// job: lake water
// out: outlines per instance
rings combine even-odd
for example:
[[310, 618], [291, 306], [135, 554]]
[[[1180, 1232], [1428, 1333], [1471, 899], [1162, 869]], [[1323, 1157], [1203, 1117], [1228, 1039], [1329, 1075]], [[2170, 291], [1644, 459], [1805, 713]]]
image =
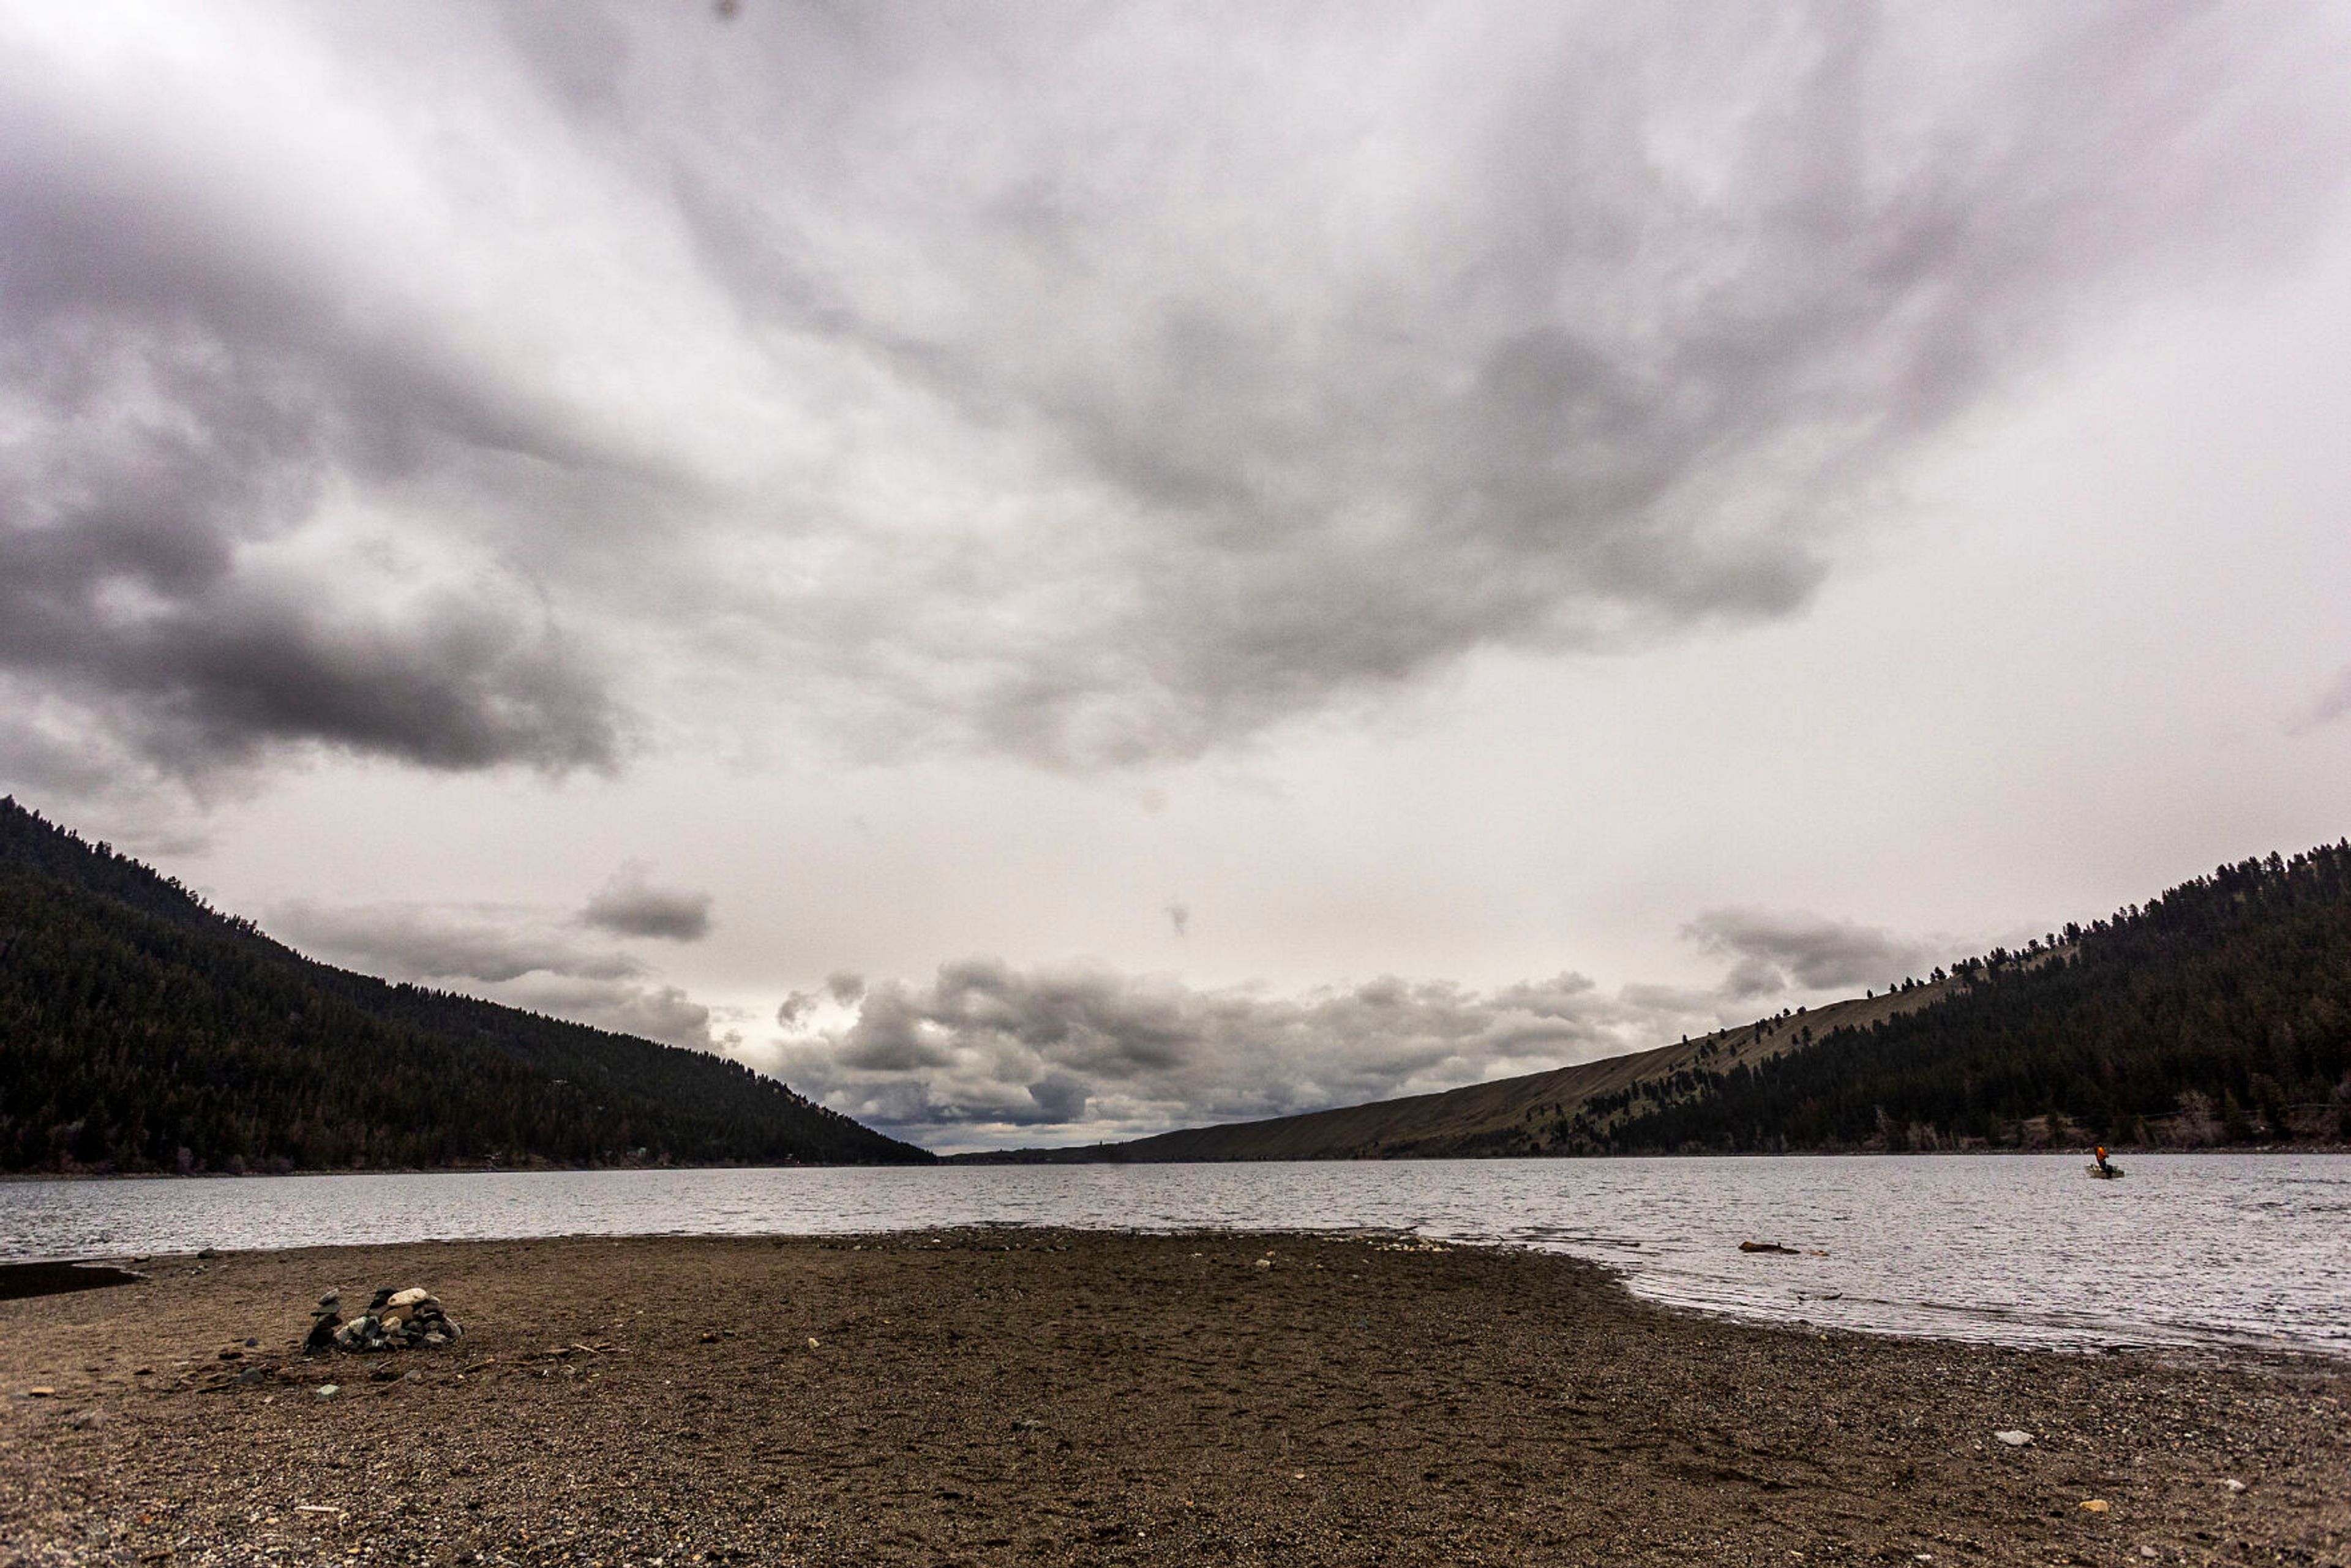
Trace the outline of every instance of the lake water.
[[[992, 1224], [1156, 1229], [1374, 1229], [1565, 1251], [1620, 1269], [1639, 1295], [1706, 1311], [1867, 1330], [2064, 1347], [2165, 1343], [2293, 1348], [2351, 1356], [2351, 1155], [2140, 1155], [2119, 1183], [2090, 1180], [2079, 1156], [1907, 1156], [723, 1170], [403, 1175], [0, 1183], [0, 1261], [411, 1240], [599, 1234], [841, 1234]], [[1799, 1248], [1797, 1256], [1740, 1253], [1747, 1239]]]

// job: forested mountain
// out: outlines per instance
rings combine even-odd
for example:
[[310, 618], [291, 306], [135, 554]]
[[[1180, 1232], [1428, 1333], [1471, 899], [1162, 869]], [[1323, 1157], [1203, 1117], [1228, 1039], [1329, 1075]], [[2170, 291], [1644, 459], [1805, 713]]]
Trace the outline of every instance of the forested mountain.
[[1613, 1126], [1583, 1130], [1583, 1146], [1653, 1152], [1991, 1146], [2094, 1139], [2116, 1146], [2351, 1141], [2351, 842], [2285, 859], [2276, 855], [2224, 867], [2085, 928], [2071, 925], [2053, 950], [1996, 951], [1959, 967], [1952, 992], [1930, 1007], [1864, 1028], [1827, 1031], [1810, 1048], [1715, 1074], [1687, 1101], [1647, 1106]]
[[2225, 867], [2110, 917], [1955, 965], [1880, 996], [1786, 1012], [1656, 1051], [1431, 1094], [1264, 1121], [1182, 1130], [1123, 1144], [964, 1156], [990, 1161], [1158, 1161], [2033, 1147], [2103, 1142], [2116, 1148], [2351, 1143], [2351, 842], [2285, 859], [2277, 855]]
[[139, 862], [54, 825], [9, 800], [0, 800], [0, 1171], [219, 1171], [664, 1163], [900, 1163], [931, 1157], [813, 1103], [736, 1062], [455, 995], [379, 980], [308, 960]]

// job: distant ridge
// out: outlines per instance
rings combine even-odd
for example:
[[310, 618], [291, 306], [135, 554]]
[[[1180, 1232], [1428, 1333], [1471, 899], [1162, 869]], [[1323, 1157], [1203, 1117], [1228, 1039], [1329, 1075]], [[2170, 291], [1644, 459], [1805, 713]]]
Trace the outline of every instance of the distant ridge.
[[0, 800], [0, 1171], [225, 1171], [632, 1164], [909, 1163], [931, 1159], [929, 1153], [875, 1133], [733, 1061], [464, 997], [374, 978], [311, 961], [265, 936], [251, 921], [214, 911], [174, 879], [54, 824], [9, 799]]
[[1181, 1130], [1122, 1144], [956, 1156], [977, 1162], [1057, 1163], [2015, 1148], [2103, 1142], [2116, 1147], [2335, 1146], [2351, 1142], [2351, 842], [2241, 862], [2091, 924], [1967, 960], [1883, 995], [1788, 1012], [1657, 1050], [1435, 1093], [1261, 1121]]

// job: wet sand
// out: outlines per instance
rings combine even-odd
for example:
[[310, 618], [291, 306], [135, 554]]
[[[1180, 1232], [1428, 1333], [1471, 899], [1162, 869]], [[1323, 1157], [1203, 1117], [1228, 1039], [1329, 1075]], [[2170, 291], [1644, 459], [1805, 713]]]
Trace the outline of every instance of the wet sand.
[[[321, 1249], [145, 1262], [149, 1281], [0, 1303], [0, 1564], [256, 1563], [2351, 1563], [2351, 1364], [2291, 1358], [2055, 1354], [1739, 1324], [1645, 1305], [1593, 1268], [1557, 1257], [1336, 1239], [984, 1231], [853, 1240], [594, 1239]], [[304, 1358], [296, 1351], [316, 1297], [423, 1283], [468, 1333], [450, 1350]]]

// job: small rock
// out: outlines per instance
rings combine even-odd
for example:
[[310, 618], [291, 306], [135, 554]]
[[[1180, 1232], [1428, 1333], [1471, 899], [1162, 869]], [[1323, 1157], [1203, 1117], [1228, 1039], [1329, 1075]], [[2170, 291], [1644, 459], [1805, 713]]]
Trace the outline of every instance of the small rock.
[[215, 1260], [220, 1257], [220, 1253], [215, 1249], [209, 1248], [200, 1249], [195, 1257], [199, 1260]]
[[26, 1389], [26, 1397], [37, 1398], [49, 1398], [55, 1396], [55, 1387], [47, 1385], [36, 1385]]
[[2021, 1448], [2032, 1445], [2034, 1439], [2031, 1433], [2021, 1430], [2003, 1430], [1993, 1433], [1995, 1439], [2007, 1447]]
[[322, 1399], [333, 1398], [340, 1392], [339, 1385], [328, 1384], [318, 1386], [315, 1392], [317, 1397]]
[[241, 1349], [230, 1348], [222, 1350], [218, 1354], [218, 1358], [226, 1361], [241, 1359], [243, 1353]]
[[2160, 1553], [2157, 1548], [2151, 1545], [2143, 1545], [2138, 1549], [2139, 1554], [2142, 1558], [2152, 1560], [2159, 1558]]
[[1796, 1249], [1781, 1244], [1751, 1241], [1743, 1241], [1739, 1244], [1739, 1249], [1744, 1253], [1762, 1253], [1790, 1255], [1796, 1255]]
[[340, 1300], [340, 1291], [330, 1291], [319, 1299], [318, 1305], [320, 1310], [331, 1311], [339, 1307]]
[[2104, 1513], [2109, 1511], [2110, 1504], [2104, 1499], [2088, 1499], [2081, 1501], [2078, 1506], [2083, 1511], [2096, 1513]]
[[248, 1338], [244, 1343], [244, 1347], [249, 1349], [259, 1348], [259, 1342], [257, 1338]]
[[2247, 1490], [2246, 1483], [2232, 1478], [2224, 1480], [2223, 1485], [2231, 1493], [2241, 1493]]
[[407, 1308], [432, 1301], [434, 1298], [423, 1287], [413, 1287], [390, 1295], [385, 1304], [392, 1308]]
[[1253, 1265], [1257, 1270], [1269, 1270], [1274, 1267], [1272, 1259], [1268, 1258], [1261, 1258], [1255, 1260]]

